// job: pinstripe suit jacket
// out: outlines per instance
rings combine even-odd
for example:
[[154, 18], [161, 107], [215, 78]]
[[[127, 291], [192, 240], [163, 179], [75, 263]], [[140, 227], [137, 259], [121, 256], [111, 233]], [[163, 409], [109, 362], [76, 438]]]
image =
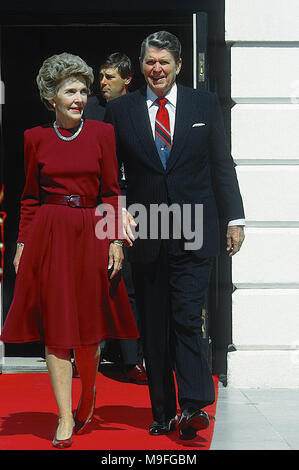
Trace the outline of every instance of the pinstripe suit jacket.
[[[142, 204], [149, 209], [149, 204], [176, 204], [181, 208], [188, 203], [191, 216], [190, 230], [199, 230], [195, 217], [197, 204], [201, 204], [203, 209], [203, 222], [202, 226], [203, 238], [202, 246], [194, 251], [194, 256], [216, 256], [219, 250], [219, 216], [227, 221], [244, 217], [243, 205], [233, 161], [230, 154], [221, 111], [216, 94], [178, 85], [177, 106], [172, 150], [165, 171], [155, 146], [146, 103], [146, 87], [118, 98], [107, 103], [104, 120], [113, 124], [115, 130], [118, 160], [124, 163], [127, 185], [127, 207], [137, 203]], [[152, 239], [137, 238], [129, 252], [131, 261], [145, 263], [153, 261], [159, 254], [161, 238]], [[148, 232], [152, 221], [146, 220]]]

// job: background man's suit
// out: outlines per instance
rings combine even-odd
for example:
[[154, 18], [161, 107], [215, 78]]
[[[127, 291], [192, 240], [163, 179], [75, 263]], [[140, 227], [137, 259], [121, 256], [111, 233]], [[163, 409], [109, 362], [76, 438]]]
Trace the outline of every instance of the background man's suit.
[[[215, 94], [196, 90], [178, 85], [175, 126], [172, 150], [165, 171], [162, 165], [154, 140], [146, 104], [146, 87], [107, 103], [105, 121], [112, 123], [115, 128], [118, 158], [124, 162], [127, 182], [127, 207], [135, 203], [143, 203], [147, 208], [151, 204], [190, 204], [194, 213], [195, 204], [203, 204], [203, 246], [198, 250], [185, 252], [183, 245], [185, 240], [145, 240], [137, 238], [129, 252], [134, 274], [137, 304], [143, 318], [144, 351], [154, 419], [160, 421], [166, 420], [176, 415], [176, 397], [171, 369], [175, 369], [178, 386], [178, 397], [181, 408], [192, 402], [201, 408], [214, 401], [214, 386], [201, 343], [201, 320], [200, 313], [205, 301], [212, 258], [219, 253], [218, 213], [226, 221], [244, 218], [243, 207], [233, 162], [228, 149], [219, 103]], [[170, 348], [166, 346], [160, 350], [154, 341], [166, 328], [170, 337]], [[153, 294], [149, 290], [149, 286], [156, 288]]]
[[84, 109], [84, 115], [86, 119], [96, 120], [101, 121], [103, 121], [105, 113], [105, 106], [103, 106], [103, 103], [101, 99], [98, 95], [96, 95], [88, 97], [87, 103]]
[[[138, 364], [143, 364], [143, 356], [140, 338], [137, 340], [120, 340], [119, 343], [121, 355], [121, 360], [125, 365]], [[84, 111], [84, 118], [93, 120], [103, 121], [105, 113], [104, 101], [99, 95], [95, 95], [88, 98]], [[130, 264], [127, 259], [126, 249], [124, 251], [125, 257], [123, 269], [122, 273], [128, 295], [134, 315], [137, 324], [139, 324], [139, 316], [136, 307], [135, 294], [133, 284]], [[114, 354], [113, 346], [116, 340], [110, 340], [105, 347], [108, 351], [108, 357], [110, 360], [109, 356], [117, 355], [117, 350]], [[126, 193], [126, 185], [125, 180], [122, 179], [120, 174], [119, 183], [122, 195]], [[112, 344], [112, 348], [108, 349], [110, 344]], [[105, 355], [105, 349], [104, 351], [104, 357]]]

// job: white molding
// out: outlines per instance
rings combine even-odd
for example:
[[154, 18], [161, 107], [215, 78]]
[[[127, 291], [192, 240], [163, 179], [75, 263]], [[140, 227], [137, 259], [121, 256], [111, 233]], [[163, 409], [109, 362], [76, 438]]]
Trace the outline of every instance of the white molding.
[[298, 60], [299, 48], [281, 47], [231, 47], [231, 96], [234, 102], [257, 102], [262, 103], [269, 102], [290, 104], [294, 101], [294, 94], [299, 93], [298, 87], [299, 73], [299, 62]]
[[298, 41], [298, 30], [299, 4], [298, 0], [263, 0], [225, 0], [225, 33], [226, 41], [254, 41], [259, 42], [263, 41], [288, 42]]
[[295, 289], [299, 289], [299, 281], [298, 283], [294, 282], [295, 283], [272, 282], [266, 283], [268, 282], [236, 282], [236, 280], [233, 284], [236, 289], [243, 289], [241, 290], [248, 289]]
[[299, 354], [298, 350], [268, 350], [264, 349], [263, 351], [259, 350], [243, 351], [236, 351], [228, 353], [228, 387], [237, 388], [299, 388]]
[[272, 158], [266, 159], [261, 159], [251, 158], [253, 159], [245, 158], [233, 158], [234, 162], [237, 166], [255, 166], [276, 165], [299, 165], [299, 158], [297, 159], [288, 158], [284, 159], [270, 159]]

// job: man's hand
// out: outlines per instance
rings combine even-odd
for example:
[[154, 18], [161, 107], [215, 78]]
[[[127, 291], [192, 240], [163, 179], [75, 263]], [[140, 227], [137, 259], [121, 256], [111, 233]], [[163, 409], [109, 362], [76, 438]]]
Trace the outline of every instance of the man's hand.
[[227, 250], [229, 254], [229, 256], [232, 256], [237, 253], [240, 249], [245, 237], [244, 230], [243, 226], [228, 226], [227, 233]]
[[133, 217], [127, 210], [123, 208], [122, 212], [123, 232], [126, 243], [130, 246], [132, 246], [135, 239], [131, 229], [131, 227], [136, 227], [137, 225]]

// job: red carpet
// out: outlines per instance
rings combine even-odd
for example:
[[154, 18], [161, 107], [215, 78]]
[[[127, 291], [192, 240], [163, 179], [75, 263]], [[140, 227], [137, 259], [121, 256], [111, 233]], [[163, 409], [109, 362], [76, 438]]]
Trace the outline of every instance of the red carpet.
[[[150, 437], [147, 429], [152, 422], [152, 417], [147, 386], [123, 383], [111, 379], [99, 373], [97, 379], [97, 396], [95, 410], [95, 419], [88, 427], [85, 434], [73, 437], [73, 446], [65, 451], [78, 450], [170, 450], [175, 451], [194, 450], [209, 450], [212, 439], [216, 407], [216, 402], [205, 409], [210, 416], [210, 425], [209, 429], [198, 432], [197, 437], [189, 441], [180, 440], [177, 431], [167, 436]], [[48, 374], [44, 373], [0, 374], [0, 450], [51, 450], [62, 452], [52, 447], [51, 441], [57, 425], [57, 409]], [[80, 379], [75, 378], [73, 382], [73, 409], [75, 409], [79, 400], [81, 391]], [[216, 401], [218, 393], [218, 378], [214, 377], [216, 396]]]

